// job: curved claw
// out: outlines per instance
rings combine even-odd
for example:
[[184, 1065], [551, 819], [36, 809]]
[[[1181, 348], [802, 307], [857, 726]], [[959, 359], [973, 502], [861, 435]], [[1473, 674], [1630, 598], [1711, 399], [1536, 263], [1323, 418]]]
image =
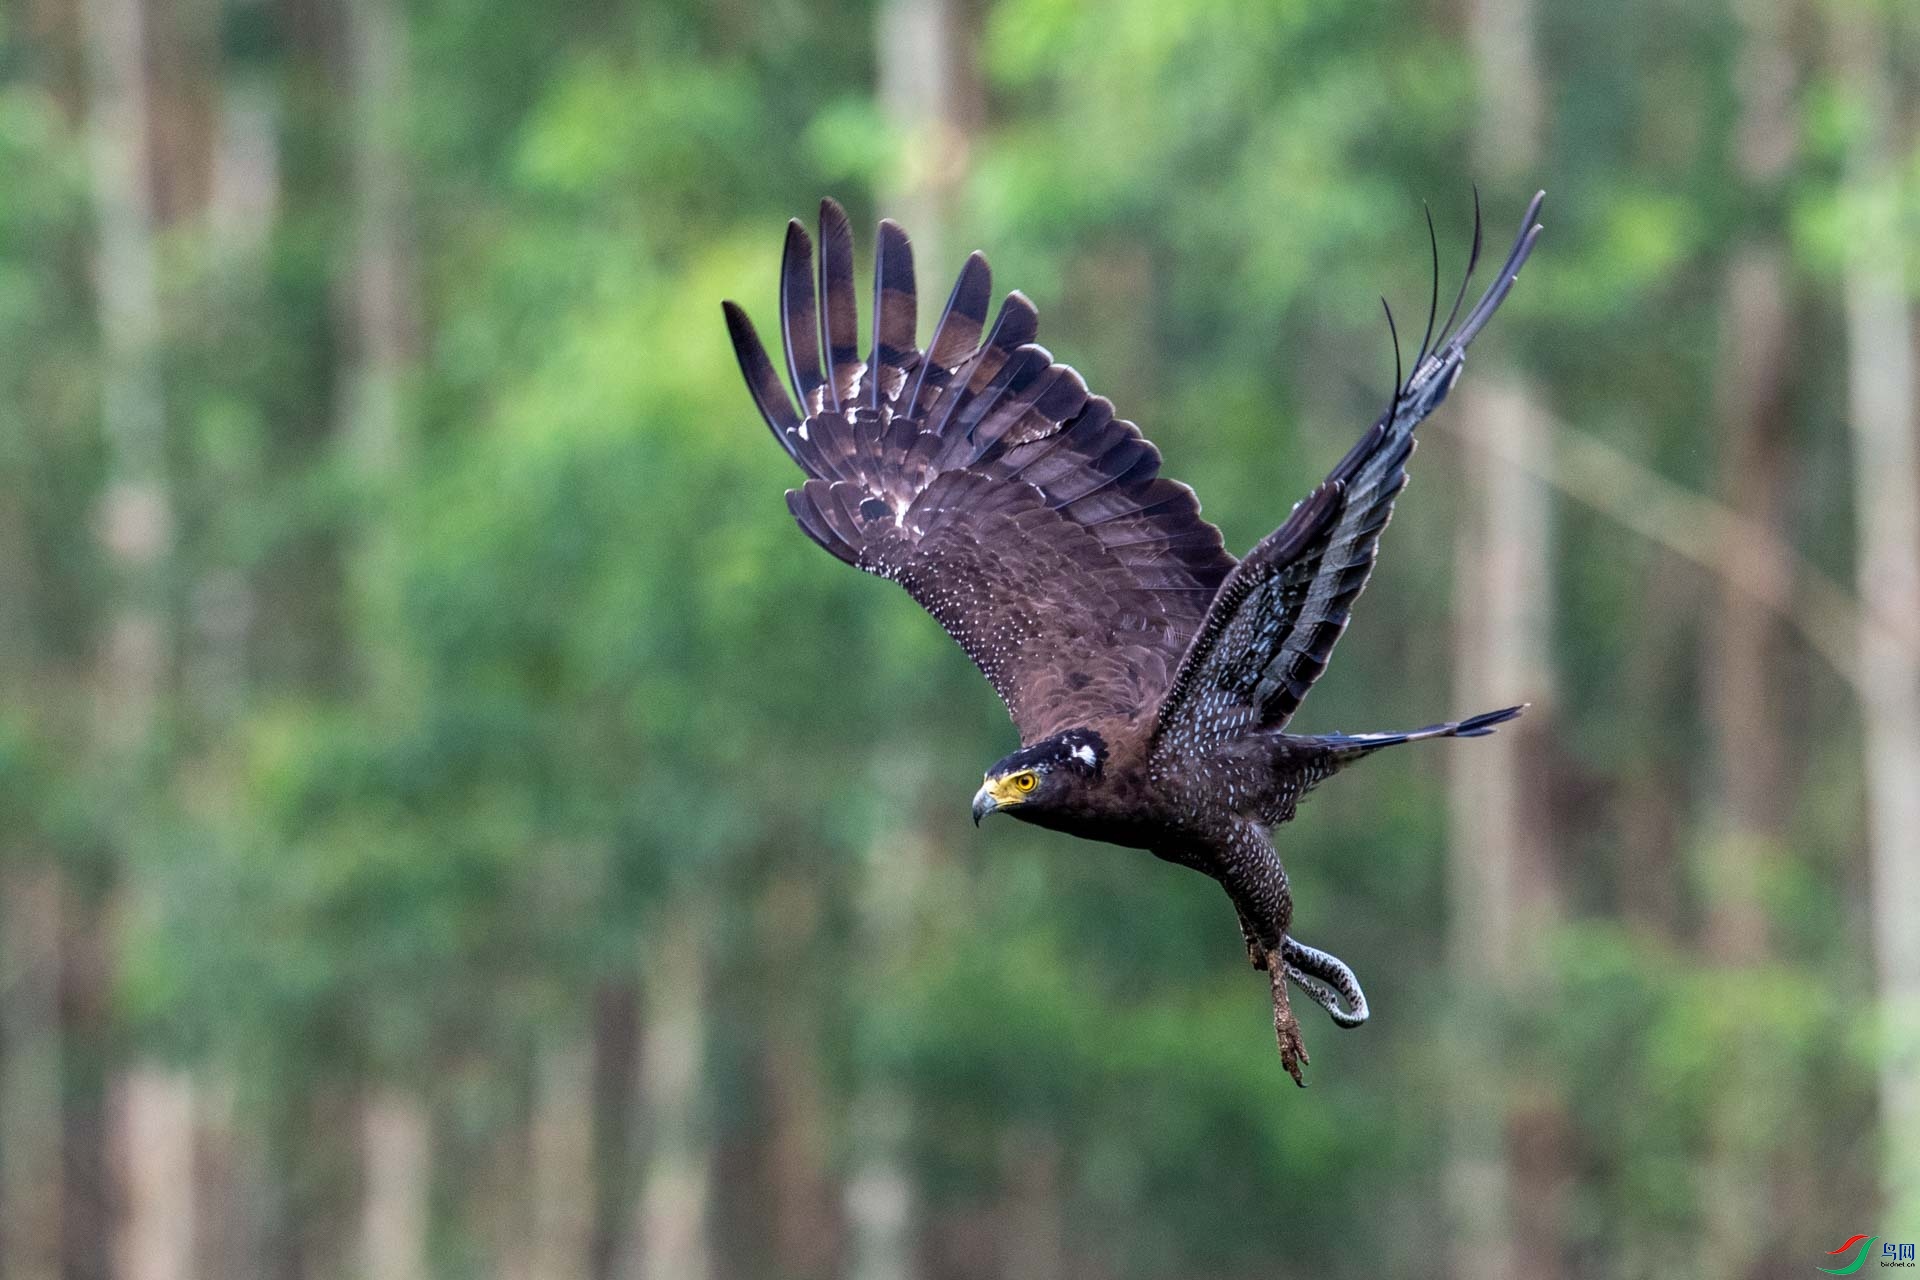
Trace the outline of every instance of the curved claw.
[[1274, 1025], [1281, 1062], [1284, 1069], [1299, 1087], [1306, 1087], [1302, 1069], [1310, 1060], [1301, 1033], [1297, 1018], [1292, 1011], [1287, 996], [1287, 978], [1282, 971], [1287, 967], [1279, 952], [1268, 956], [1268, 969], [1273, 1000]]
[[1290, 936], [1283, 937], [1282, 954], [1286, 976], [1315, 1002], [1323, 1007], [1338, 1026], [1345, 1028], [1357, 1027], [1367, 1021], [1370, 1011], [1363, 991], [1353, 971], [1337, 957], [1299, 942]]

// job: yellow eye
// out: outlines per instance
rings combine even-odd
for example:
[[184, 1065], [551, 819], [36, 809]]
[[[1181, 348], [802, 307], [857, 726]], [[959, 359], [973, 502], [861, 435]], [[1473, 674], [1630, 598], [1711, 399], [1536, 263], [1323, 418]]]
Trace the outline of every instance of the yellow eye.
[[1014, 776], [1012, 780], [1013, 785], [1020, 793], [1028, 793], [1034, 790], [1037, 785], [1037, 778], [1034, 772], [1028, 771]]

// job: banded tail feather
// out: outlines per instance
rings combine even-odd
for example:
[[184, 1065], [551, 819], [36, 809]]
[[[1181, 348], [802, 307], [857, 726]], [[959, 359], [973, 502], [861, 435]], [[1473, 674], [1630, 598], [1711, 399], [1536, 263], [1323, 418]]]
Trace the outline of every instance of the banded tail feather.
[[1520, 704], [1468, 717], [1458, 721], [1441, 723], [1410, 731], [1360, 734], [1315, 734], [1311, 740], [1329, 749], [1342, 762], [1361, 757], [1384, 748], [1412, 742], [1444, 738], [1472, 738], [1492, 735], [1498, 726], [1517, 719], [1529, 704]]

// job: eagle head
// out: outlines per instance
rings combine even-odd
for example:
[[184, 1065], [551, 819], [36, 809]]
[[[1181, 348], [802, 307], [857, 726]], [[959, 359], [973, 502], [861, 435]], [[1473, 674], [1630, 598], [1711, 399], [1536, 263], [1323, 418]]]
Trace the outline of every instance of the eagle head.
[[988, 769], [982, 785], [973, 799], [972, 812], [976, 826], [988, 813], [1004, 809], [1019, 818], [1037, 821], [1064, 808], [1100, 778], [1106, 758], [1106, 743], [1099, 733], [1085, 728], [1068, 730], [1009, 754]]

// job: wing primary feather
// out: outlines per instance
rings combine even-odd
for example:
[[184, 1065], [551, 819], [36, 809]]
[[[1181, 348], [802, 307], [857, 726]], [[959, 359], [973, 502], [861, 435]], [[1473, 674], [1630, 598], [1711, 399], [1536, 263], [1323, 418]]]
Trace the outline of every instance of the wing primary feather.
[[[1507, 296], [1542, 232], [1537, 218], [1544, 196], [1535, 195], [1499, 273], [1455, 327], [1485, 237], [1476, 194], [1476, 234], [1467, 277], [1439, 337], [1422, 339], [1423, 355], [1403, 382], [1396, 322], [1385, 298], [1382, 304], [1396, 348], [1396, 393], [1387, 413], [1374, 422], [1333, 470], [1326, 485], [1337, 497], [1310, 501], [1251, 552], [1222, 585], [1173, 682], [1156, 718], [1156, 735], [1176, 721], [1181, 735], [1206, 732], [1206, 725], [1221, 723], [1223, 705], [1268, 729], [1282, 729], [1323, 671], [1376, 558], [1379, 535], [1403, 486], [1415, 428], [1444, 398], [1461, 369], [1466, 349]], [[1210, 700], [1191, 702], [1194, 689], [1211, 689]], [[1429, 246], [1437, 265], [1436, 235]], [[1430, 325], [1437, 303], [1430, 299]]]
[[[1081, 411], [1059, 431], [1027, 445], [1015, 447], [1008, 455], [1010, 459], [1007, 472], [1008, 477], [1045, 476], [1063, 460], [1070, 466], [1074, 457], [1073, 445], [1084, 443], [1106, 427], [1113, 419], [1113, 406], [1104, 396], [1089, 396]], [[1037, 478], [1033, 483], [1044, 490], [1049, 486]]]
[[964, 380], [956, 373], [955, 384], [947, 393], [939, 420], [929, 426], [936, 435], [943, 435], [959, 411], [973, 398], [988, 387], [1015, 351], [1031, 342], [1037, 334], [1037, 310], [1023, 294], [1016, 290], [1006, 295], [987, 340], [960, 371], [966, 374]]
[[1441, 327], [1440, 343], [1444, 345], [1447, 341], [1476, 269], [1483, 245], [1483, 220], [1477, 184], [1473, 187], [1474, 213], [1474, 231], [1467, 267], [1446, 321]]
[[911, 244], [904, 230], [890, 218], [881, 220], [875, 258], [872, 347], [869, 358], [869, 405], [878, 411], [903, 381], [906, 362], [918, 353], [915, 344], [917, 302]]
[[857, 307], [854, 288], [852, 228], [844, 208], [830, 198], [821, 202], [819, 223], [820, 241], [820, 331], [827, 348], [826, 390], [827, 407], [841, 409], [862, 369], [857, 348]]
[[[958, 435], [970, 442], [976, 441], [979, 425], [999, 407], [1008, 396], [1020, 397], [1031, 389], [1037, 396], [1036, 380], [1052, 366], [1051, 353], [1039, 345], [1028, 344], [1010, 354], [987, 387], [972, 398], [955, 423]], [[976, 462], [981, 454], [975, 453], [970, 458]]]
[[1533, 249], [1543, 228], [1536, 220], [1546, 194], [1542, 191], [1536, 194], [1530, 203], [1515, 241], [1496, 279], [1491, 284], [1452, 340], [1452, 346], [1463, 348], [1478, 334], [1504, 300]]
[[1391, 418], [1402, 395], [1404, 387], [1400, 345], [1398, 339], [1397, 330], [1390, 306], [1383, 295], [1381, 300], [1389, 330], [1395, 358], [1395, 372], [1389, 401], [1383, 416]]
[[789, 372], [803, 415], [818, 411], [822, 406], [817, 394], [825, 382], [820, 365], [820, 335], [814, 284], [811, 241], [801, 223], [796, 219], [789, 222], [782, 263], [780, 298], [783, 343]]
[[[1038, 314], [1023, 294], [1008, 294], [988, 331], [993, 279], [983, 255], [968, 255], [923, 352], [917, 345], [914, 266], [906, 233], [888, 221], [878, 228], [872, 324], [860, 325], [855, 296], [852, 228], [842, 207], [827, 199], [817, 227], [789, 224], [781, 264], [779, 349], [768, 352], [743, 310], [729, 302], [724, 313], [749, 394], [778, 441], [809, 478], [785, 498], [803, 533], [839, 559], [902, 586], [963, 646], [1005, 701], [1024, 742], [1110, 712], [1133, 714], [1153, 704], [1236, 562], [1188, 489], [1158, 477], [1160, 454], [1102, 398], [1090, 397], [1082, 377], [1035, 344]], [[1078, 573], [1075, 591], [1056, 590], [1062, 569]], [[1305, 519], [1340, 488], [1325, 485]], [[1060, 671], [1087, 673], [1065, 688]]]
[[1078, 413], [1089, 395], [1083, 379], [1068, 366], [1053, 364], [1044, 367], [1024, 386], [1009, 392], [969, 433], [976, 451], [969, 465], [976, 465], [989, 457], [997, 459], [1005, 450], [1047, 438], [1059, 432], [1062, 425]]
[[772, 363], [746, 314], [736, 303], [725, 301], [723, 311], [736, 356], [748, 388], [765, 421], [789, 456], [798, 460], [794, 445], [787, 433], [799, 427], [800, 421]]
[[1008, 351], [1033, 342], [1037, 338], [1038, 324], [1036, 307], [1020, 290], [1013, 290], [1003, 301], [1001, 310], [996, 322], [992, 345]]
[[969, 256], [962, 268], [915, 377], [911, 392], [903, 401], [909, 413], [916, 410], [930, 370], [937, 367], [944, 373], [956, 367], [974, 350], [982, 332], [991, 293], [991, 270], [984, 256], [977, 251]]
[[1439, 255], [1436, 232], [1430, 206], [1423, 200], [1423, 211], [1429, 236], [1432, 262], [1431, 276], [1430, 310], [1422, 340], [1413, 364], [1416, 371], [1422, 366], [1429, 351], [1436, 318], [1439, 292]]

